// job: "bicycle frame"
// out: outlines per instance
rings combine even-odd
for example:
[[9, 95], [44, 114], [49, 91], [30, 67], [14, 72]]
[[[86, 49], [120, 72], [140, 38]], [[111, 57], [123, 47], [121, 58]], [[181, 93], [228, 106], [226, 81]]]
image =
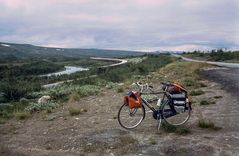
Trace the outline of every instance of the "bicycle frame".
[[[170, 109], [164, 111], [167, 111], [172, 112], [166, 116], [169, 117], [176, 115], [177, 113], [173, 105], [171, 104], [170, 103], [170, 96], [167, 94], [170, 94], [166, 91], [168, 87], [167, 85], [164, 91], [154, 92], [143, 92], [144, 88], [146, 87], [147, 90], [149, 88], [148, 84], [144, 85], [139, 85], [141, 84], [135, 83], [140, 87], [139, 91], [140, 93], [140, 97], [143, 93], [143, 95], [150, 94], [163, 94], [162, 102], [163, 100], [164, 102], [166, 97], [168, 99]], [[159, 113], [159, 115], [163, 115], [162, 114], [161, 110], [163, 110], [160, 108], [164, 106], [162, 104], [156, 111], [155, 107], [154, 107], [144, 99], [142, 97], [142, 103], [145, 107], [146, 106], [152, 111], [156, 113]], [[164, 105], [167, 104], [168, 104], [168, 103], [164, 103]]]
[[[151, 104], [147, 102], [148, 101], [143, 98], [142, 99], [142, 104], [147, 106], [148, 108], [154, 112], [155, 111], [157, 111]], [[166, 95], [166, 92], [164, 91], [160, 92], [156, 92], [150, 93], [143, 93], [145, 92], [140, 93], [140, 95], [145, 94], [143, 95], [150, 94], [164, 94], [162, 100], [163, 101]]]

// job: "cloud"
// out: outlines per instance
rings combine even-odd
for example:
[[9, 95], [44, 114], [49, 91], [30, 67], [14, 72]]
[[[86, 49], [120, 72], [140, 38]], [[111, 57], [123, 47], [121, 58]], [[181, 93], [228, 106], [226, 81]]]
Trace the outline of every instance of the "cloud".
[[98, 0], [53, 0], [49, 1], [45, 0], [1, 0], [0, 11], [0, 41], [9, 42], [27, 43], [46, 46], [53, 46], [66, 47], [120, 49], [129, 49], [134, 50], [139, 49], [158, 50], [162, 49], [183, 50], [214, 48], [222, 47], [235, 48], [239, 48], [239, 28], [239, 2], [236, 0], [226, 1], [228, 0], [209, 1], [205, 0], [198, 1], [192, 0], [144, 0], [108, 0], [104, 1]]

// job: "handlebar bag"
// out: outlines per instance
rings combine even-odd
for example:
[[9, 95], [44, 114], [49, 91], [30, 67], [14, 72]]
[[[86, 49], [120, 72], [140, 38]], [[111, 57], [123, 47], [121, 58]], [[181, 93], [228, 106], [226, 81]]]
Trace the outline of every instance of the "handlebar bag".
[[138, 108], [142, 107], [142, 100], [138, 92], [136, 92], [130, 91], [127, 96], [124, 97], [124, 101], [129, 107], [129, 108], [133, 109], [131, 108]]

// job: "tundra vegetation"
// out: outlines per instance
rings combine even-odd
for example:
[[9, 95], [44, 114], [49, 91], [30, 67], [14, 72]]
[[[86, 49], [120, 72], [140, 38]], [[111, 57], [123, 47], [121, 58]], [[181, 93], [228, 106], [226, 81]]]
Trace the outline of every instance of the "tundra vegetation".
[[191, 53], [184, 53], [184, 56], [194, 58], [201, 60], [216, 61], [234, 62], [239, 62], [239, 51], [226, 51], [222, 49], [218, 49], [216, 50], [212, 50], [207, 52], [203, 51], [195, 51]]
[[[61, 103], [65, 101], [76, 101], [83, 97], [91, 95], [96, 95], [100, 92], [101, 88], [114, 88], [119, 92], [123, 92], [125, 87], [114, 84], [122, 83], [133, 80], [137, 77], [139, 78], [147, 75], [151, 72], [155, 71], [176, 60], [169, 55], [165, 54], [163, 55], [153, 55], [141, 56], [145, 58], [138, 62], [131, 62], [117, 67], [99, 68], [100, 66], [109, 64], [113, 62], [106, 62], [87, 59], [73, 60], [72, 62], [69, 58], [59, 60], [50, 58], [39, 60], [27, 60], [23, 63], [15, 64], [4, 64], [0, 65], [0, 118], [10, 118], [15, 116], [21, 120], [28, 117], [23, 117], [25, 112], [29, 112], [32, 113], [38, 111], [45, 110], [48, 112], [55, 108]], [[58, 71], [64, 69], [64, 65], [76, 65], [74, 64], [86, 67], [90, 67], [89, 71], [78, 72], [70, 75], [66, 75], [47, 77], [38, 76], [45, 74]], [[42, 88], [42, 85], [59, 81], [65, 81], [67, 80], [74, 80], [71, 82], [67, 82], [61, 85], [49, 88]], [[49, 95], [52, 99], [46, 103], [37, 103], [37, 99], [45, 95]], [[20, 112], [15, 115], [14, 112]]]

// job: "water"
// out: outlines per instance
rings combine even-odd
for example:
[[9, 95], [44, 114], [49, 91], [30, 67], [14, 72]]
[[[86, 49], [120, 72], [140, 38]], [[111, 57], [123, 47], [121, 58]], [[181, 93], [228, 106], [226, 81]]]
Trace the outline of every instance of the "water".
[[63, 71], [52, 73], [46, 74], [41, 76], [49, 76], [47, 77], [53, 76], [57, 76], [66, 74], [69, 75], [79, 71], [86, 71], [90, 69], [88, 68], [79, 67], [73, 66], [65, 66], [65, 70]]

